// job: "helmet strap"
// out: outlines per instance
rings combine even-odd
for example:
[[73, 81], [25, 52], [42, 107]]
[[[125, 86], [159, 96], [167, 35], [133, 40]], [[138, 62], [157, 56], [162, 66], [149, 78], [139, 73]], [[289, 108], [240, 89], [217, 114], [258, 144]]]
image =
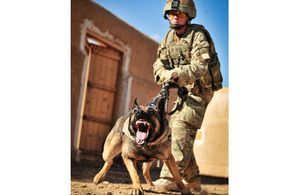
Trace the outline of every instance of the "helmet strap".
[[180, 29], [184, 28], [185, 25], [172, 24], [170, 21], [170, 26], [168, 26], [172, 29], [177, 30], [182, 30]]
[[187, 20], [185, 24], [184, 25], [174, 24], [173, 24], [169, 21], [170, 26], [168, 26], [172, 29], [176, 30], [180, 30], [186, 26], [186, 25], [190, 24], [190, 20]]

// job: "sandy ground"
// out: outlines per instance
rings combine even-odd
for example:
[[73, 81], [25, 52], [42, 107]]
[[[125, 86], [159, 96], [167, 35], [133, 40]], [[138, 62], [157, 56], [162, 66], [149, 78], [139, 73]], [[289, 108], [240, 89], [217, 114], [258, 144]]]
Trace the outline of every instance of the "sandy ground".
[[[108, 195], [129, 194], [130, 190], [132, 186], [130, 177], [128, 172], [121, 158], [116, 157], [115, 161], [113, 165], [110, 169], [106, 178], [103, 182], [95, 186], [92, 181], [94, 176], [99, 172], [102, 167], [103, 163], [102, 161], [95, 161], [83, 160], [79, 163], [72, 162], [71, 167], [71, 195]], [[194, 194], [205, 195], [224, 195], [228, 194], [228, 178], [220, 178], [214, 177], [202, 176], [202, 188], [201, 192], [193, 192]], [[144, 190], [146, 195], [171, 194], [180, 194], [180, 192], [176, 192], [172, 191], [166, 193], [158, 192], [149, 188], [146, 183], [142, 175], [142, 164], [138, 163], [138, 171], [142, 184]], [[150, 171], [151, 176], [153, 181], [159, 178], [159, 168], [152, 167]]]

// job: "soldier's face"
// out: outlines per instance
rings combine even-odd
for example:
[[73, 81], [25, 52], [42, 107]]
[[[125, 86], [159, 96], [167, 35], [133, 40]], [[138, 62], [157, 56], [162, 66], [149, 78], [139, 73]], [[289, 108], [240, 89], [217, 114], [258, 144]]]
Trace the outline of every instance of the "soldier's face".
[[184, 25], [188, 19], [188, 18], [187, 14], [186, 14], [182, 12], [174, 11], [172, 11], [168, 13], [169, 17], [169, 21], [173, 24]]

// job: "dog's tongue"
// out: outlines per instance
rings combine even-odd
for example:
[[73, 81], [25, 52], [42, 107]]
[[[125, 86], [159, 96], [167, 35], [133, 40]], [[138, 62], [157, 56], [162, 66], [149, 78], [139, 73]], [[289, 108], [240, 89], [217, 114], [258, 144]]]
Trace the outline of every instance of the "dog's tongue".
[[146, 140], [147, 134], [148, 133], [144, 132], [138, 131], [136, 137], [137, 137], [139, 141], [143, 141], [145, 138]]

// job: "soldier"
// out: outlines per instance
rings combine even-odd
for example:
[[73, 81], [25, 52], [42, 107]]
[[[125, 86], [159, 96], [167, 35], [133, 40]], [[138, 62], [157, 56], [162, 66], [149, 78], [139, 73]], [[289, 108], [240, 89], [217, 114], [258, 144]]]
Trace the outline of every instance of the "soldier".
[[[168, 0], [164, 8], [164, 18], [169, 20], [171, 28], [163, 39], [158, 48], [157, 59], [153, 65], [154, 71], [154, 77], [157, 84], [164, 85], [170, 78], [177, 85], [186, 89], [187, 94], [181, 97], [181, 104], [177, 100], [177, 110], [171, 117], [170, 122], [170, 126], [172, 130], [172, 152], [175, 158], [181, 176], [185, 185], [190, 188], [197, 190], [201, 190], [200, 183], [201, 185], [199, 170], [194, 156], [193, 149], [197, 129], [200, 129], [207, 106], [211, 100], [215, 91], [222, 88], [222, 76], [220, 72], [220, 66], [218, 58], [215, 52], [213, 43], [209, 34], [202, 25], [191, 24], [191, 20], [196, 17], [196, 9], [193, 0]], [[160, 175], [160, 179], [156, 180], [154, 184], [158, 189], [163, 191], [176, 189], [172, 176], [166, 165], [163, 165]]]

